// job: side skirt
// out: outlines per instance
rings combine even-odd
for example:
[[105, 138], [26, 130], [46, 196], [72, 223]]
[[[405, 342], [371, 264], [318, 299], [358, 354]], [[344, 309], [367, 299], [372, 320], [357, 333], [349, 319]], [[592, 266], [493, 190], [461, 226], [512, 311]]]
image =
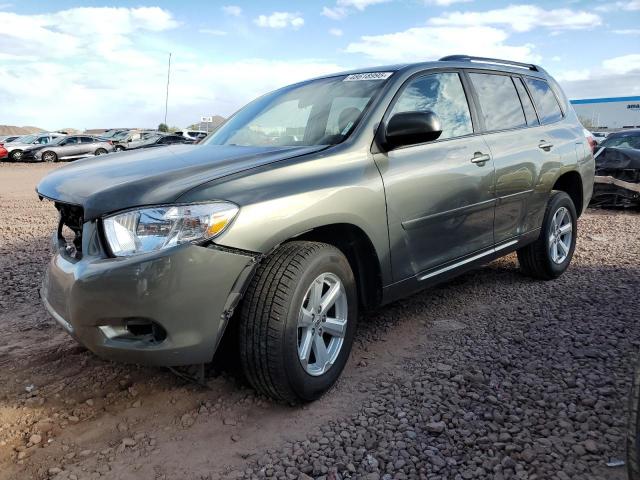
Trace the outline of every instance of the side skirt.
[[392, 302], [451, 279], [461, 274], [489, 263], [494, 260], [519, 249], [536, 240], [540, 234], [540, 228], [526, 233], [518, 237], [499, 244], [489, 249], [477, 252], [421, 273], [409, 278], [384, 287], [383, 292], [382, 305]]

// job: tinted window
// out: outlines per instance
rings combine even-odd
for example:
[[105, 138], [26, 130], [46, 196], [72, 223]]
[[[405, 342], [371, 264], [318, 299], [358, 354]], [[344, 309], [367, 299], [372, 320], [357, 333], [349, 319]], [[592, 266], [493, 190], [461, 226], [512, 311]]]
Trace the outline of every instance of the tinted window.
[[68, 137], [64, 143], [66, 144], [64, 145], [69, 145], [76, 144], [80, 143], [79, 138], [80, 137]]
[[542, 124], [546, 124], [558, 121], [562, 118], [562, 112], [555, 95], [546, 81], [537, 79], [527, 78], [525, 79], [536, 105], [540, 119]]
[[81, 142], [84, 143], [93, 143], [96, 141], [93, 138], [89, 137], [81, 137]]
[[475, 89], [477, 93], [485, 124], [485, 128], [489, 131], [501, 130], [522, 127], [527, 125], [521, 103], [511, 77], [504, 75], [471, 73], [470, 76]]
[[392, 110], [391, 114], [412, 111], [423, 111], [430, 110], [437, 114], [440, 119], [443, 131], [439, 139], [443, 139], [461, 136], [473, 133], [473, 130], [469, 108], [459, 75], [455, 73], [440, 73], [420, 77], [410, 82], [402, 92]]
[[531, 100], [527, 91], [521, 79], [519, 78], [513, 78], [516, 88], [518, 92], [525, 115], [526, 119], [527, 125], [537, 125], [539, 124], [536, 113]]
[[43, 136], [38, 138], [36, 143], [42, 144], [46, 144], [49, 143], [50, 139], [50, 137], [48, 136]]

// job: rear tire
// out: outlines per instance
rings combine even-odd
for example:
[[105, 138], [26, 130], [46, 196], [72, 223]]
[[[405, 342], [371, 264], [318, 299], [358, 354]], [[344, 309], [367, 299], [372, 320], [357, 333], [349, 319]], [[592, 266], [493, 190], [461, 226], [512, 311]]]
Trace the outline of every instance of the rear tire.
[[42, 161], [45, 162], [50, 163], [57, 162], [58, 158], [56, 153], [51, 151], [44, 151], [42, 155]]
[[282, 245], [259, 266], [242, 302], [239, 321], [239, 352], [245, 376], [256, 390], [276, 400], [292, 404], [315, 400], [332, 387], [340, 375], [348, 359], [356, 326], [358, 302], [355, 278], [347, 260], [340, 250], [326, 243], [294, 241]]
[[570, 263], [575, 249], [577, 234], [577, 216], [573, 202], [567, 193], [560, 191], [553, 191], [546, 208], [539, 238], [534, 242], [518, 250], [517, 254], [521, 270], [527, 275], [542, 280], [549, 280], [557, 278], [567, 269]]
[[107, 154], [107, 150], [103, 148], [98, 148], [95, 152], [95, 156], [97, 156]]

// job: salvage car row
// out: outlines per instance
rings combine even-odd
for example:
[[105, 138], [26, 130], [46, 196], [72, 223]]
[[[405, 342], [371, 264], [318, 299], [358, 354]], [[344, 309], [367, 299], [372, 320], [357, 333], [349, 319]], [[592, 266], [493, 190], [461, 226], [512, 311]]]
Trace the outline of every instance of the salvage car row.
[[194, 143], [197, 139], [179, 132], [175, 134], [168, 134], [156, 131], [126, 130], [112, 130], [101, 135], [75, 134], [71, 135], [55, 132], [43, 132], [32, 135], [0, 137], [0, 161], [48, 162], [67, 161], [93, 156], [104, 155], [110, 153], [141, 148], [149, 148], [166, 146], [174, 144], [185, 144]]

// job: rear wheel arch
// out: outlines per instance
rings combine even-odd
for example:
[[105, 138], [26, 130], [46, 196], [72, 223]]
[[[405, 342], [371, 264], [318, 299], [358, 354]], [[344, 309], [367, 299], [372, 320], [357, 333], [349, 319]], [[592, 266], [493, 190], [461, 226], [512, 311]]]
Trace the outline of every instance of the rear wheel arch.
[[338, 223], [319, 226], [290, 239], [289, 241], [315, 241], [329, 244], [339, 249], [347, 258], [356, 279], [360, 308], [366, 310], [374, 308], [381, 303], [382, 295], [382, 275], [380, 259], [370, 238], [360, 227], [349, 223]]
[[583, 184], [581, 175], [577, 171], [573, 170], [560, 175], [553, 186], [552, 190], [562, 191], [568, 194], [574, 204], [578, 218], [582, 213], [584, 205], [583, 192]]

